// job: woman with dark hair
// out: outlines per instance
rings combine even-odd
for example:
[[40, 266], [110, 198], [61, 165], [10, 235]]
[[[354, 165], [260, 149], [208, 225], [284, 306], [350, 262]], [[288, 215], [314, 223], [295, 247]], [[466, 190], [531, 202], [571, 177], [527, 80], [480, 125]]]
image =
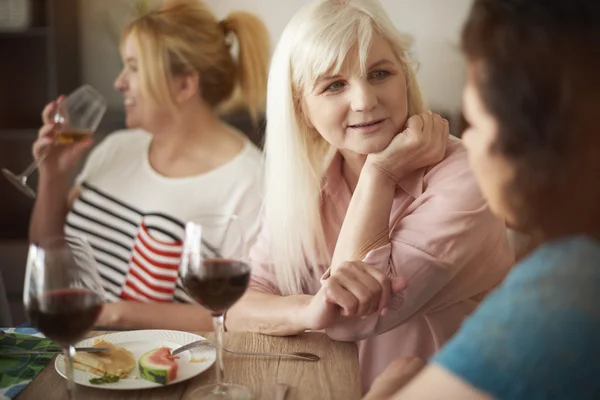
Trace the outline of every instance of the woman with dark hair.
[[418, 359], [403, 359], [390, 366], [374, 383], [367, 399], [389, 398], [408, 381], [407, 385], [393, 398], [402, 399], [600, 399], [600, 287], [600, 130], [597, 116], [600, 95], [600, 3], [594, 0], [476, 0], [463, 32], [463, 48], [469, 63], [469, 80], [464, 92], [465, 114], [471, 126], [463, 135], [470, 162], [480, 186], [494, 212], [513, 226], [543, 239], [542, 244], [515, 267], [501, 286], [486, 299], [455, 336], [431, 361], [414, 380], [409, 379], [424, 366]]

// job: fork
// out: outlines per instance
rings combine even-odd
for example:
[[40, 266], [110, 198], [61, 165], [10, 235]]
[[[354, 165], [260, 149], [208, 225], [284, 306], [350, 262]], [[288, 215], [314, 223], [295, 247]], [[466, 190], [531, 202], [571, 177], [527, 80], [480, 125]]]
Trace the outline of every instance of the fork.
[[[224, 348], [222, 350], [229, 353], [239, 355], [273, 356], [287, 357], [299, 359], [307, 361], [315, 362], [320, 360], [320, 357], [315, 354], [302, 352], [282, 353], [260, 352], [254, 352], [236, 351]], [[180, 347], [172, 351], [172, 355], [176, 355], [188, 350], [198, 347], [203, 346], [209, 346], [214, 347], [211, 341], [205, 339], [196, 341]]]

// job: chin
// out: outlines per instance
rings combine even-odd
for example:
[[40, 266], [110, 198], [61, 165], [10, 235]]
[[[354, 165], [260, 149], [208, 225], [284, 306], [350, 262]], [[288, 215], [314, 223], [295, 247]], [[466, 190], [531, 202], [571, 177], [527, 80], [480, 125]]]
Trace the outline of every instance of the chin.
[[372, 138], [373, 139], [366, 140], [361, 143], [351, 147], [350, 150], [356, 153], [365, 155], [379, 153], [383, 151], [389, 144], [392, 140], [386, 138], [385, 140]]
[[126, 127], [130, 129], [137, 128], [141, 127], [140, 126], [140, 122], [134, 118], [126, 117], [125, 122]]

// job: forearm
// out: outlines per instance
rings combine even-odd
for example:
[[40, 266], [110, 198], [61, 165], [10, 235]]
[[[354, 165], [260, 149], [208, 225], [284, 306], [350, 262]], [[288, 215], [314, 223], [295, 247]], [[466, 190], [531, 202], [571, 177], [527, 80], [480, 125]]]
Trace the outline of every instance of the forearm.
[[370, 250], [383, 246], [389, 242], [389, 220], [396, 186], [395, 182], [378, 172], [365, 165], [361, 174], [347, 211], [335, 249], [331, 265], [335, 267], [345, 261], [363, 259]]
[[362, 400], [388, 400], [396, 393], [416, 376], [426, 365], [425, 361], [416, 357], [408, 357], [395, 360], [386, 367], [386, 368], [374, 381], [369, 391]]
[[302, 319], [301, 315], [301, 311], [308, 303], [312, 296], [305, 295], [281, 296], [273, 294], [261, 292], [254, 290], [249, 290], [240, 301], [239, 301], [227, 312], [226, 325], [228, 331], [246, 331], [257, 332], [268, 335], [279, 336], [286, 336], [298, 334], [309, 328]]
[[66, 178], [51, 178], [41, 175], [38, 186], [37, 194], [30, 222], [30, 227], [29, 231], [30, 241], [35, 242], [45, 237], [62, 235], [64, 230], [64, 226], [68, 209], [68, 204], [67, 199], [70, 187], [70, 181]]
[[186, 331], [209, 331], [213, 329], [212, 325], [210, 312], [199, 305], [192, 304], [172, 303], [144, 303], [129, 301], [123, 301], [114, 303], [105, 303], [100, 316], [96, 322], [96, 326], [124, 329], [168, 329]]

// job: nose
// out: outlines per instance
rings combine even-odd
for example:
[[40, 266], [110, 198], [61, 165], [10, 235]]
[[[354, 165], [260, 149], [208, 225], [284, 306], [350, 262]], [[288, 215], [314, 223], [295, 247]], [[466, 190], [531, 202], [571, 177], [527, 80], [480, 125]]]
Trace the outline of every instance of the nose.
[[114, 84], [114, 88], [118, 91], [120, 92], [124, 92], [127, 88], [127, 80], [125, 75], [125, 71], [124, 70], [120, 72], [120, 73], [115, 80]]
[[350, 102], [352, 110], [356, 112], [366, 112], [370, 111], [375, 108], [378, 102], [377, 96], [375, 90], [372, 85], [365, 81], [366, 82], [356, 82], [351, 91], [351, 98]]

